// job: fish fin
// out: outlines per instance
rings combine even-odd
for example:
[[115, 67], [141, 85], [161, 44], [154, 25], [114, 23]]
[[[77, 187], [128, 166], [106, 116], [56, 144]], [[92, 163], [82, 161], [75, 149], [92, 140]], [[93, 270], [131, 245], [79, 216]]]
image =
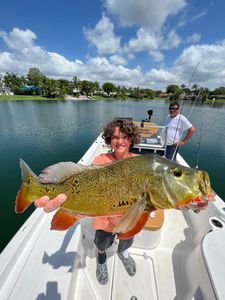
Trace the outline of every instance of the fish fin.
[[122, 234], [127, 232], [131, 230], [141, 217], [141, 216], [144, 211], [146, 207], [147, 194], [145, 193], [140, 199], [139, 201], [138, 201], [133, 205], [131, 207], [128, 211], [116, 226], [114, 227], [113, 232], [114, 233]]
[[132, 229], [128, 231], [125, 233], [118, 234], [118, 239], [123, 240], [128, 239], [132, 237], [138, 233], [140, 232], [147, 222], [149, 217], [149, 212], [143, 212], [137, 222]]
[[51, 230], [65, 230], [69, 228], [78, 221], [79, 221], [79, 217], [74, 214], [71, 212], [60, 207], [54, 215], [51, 222]]
[[21, 158], [20, 161], [20, 165], [22, 176], [22, 180], [26, 182], [28, 179], [29, 178], [32, 176], [32, 177], [37, 178], [37, 176], [30, 168]]
[[21, 158], [20, 160], [20, 165], [22, 176], [22, 184], [17, 194], [16, 199], [15, 209], [16, 213], [22, 213], [38, 196], [32, 191], [36, 190], [33, 187], [38, 184], [37, 176], [35, 174], [29, 167]]
[[99, 165], [95, 165], [85, 166], [81, 164], [77, 164], [72, 162], [61, 162], [56, 164], [55, 164], [48, 167], [44, 169], [38, 178], [41, 183], [60, 183], [74, 175], [78, 174], [84, 171], [98, 168], [102, 168], [103, 167]]

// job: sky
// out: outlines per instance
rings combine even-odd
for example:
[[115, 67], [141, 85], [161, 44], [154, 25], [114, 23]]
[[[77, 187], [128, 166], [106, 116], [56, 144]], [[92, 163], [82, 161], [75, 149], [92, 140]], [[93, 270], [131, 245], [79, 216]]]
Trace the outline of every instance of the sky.
[[0, 74], [11, 72], [25, 76], [30, 68], [36, 67], [45, 75], [51, 78], [64, 78], [70, 80], [75, 76], [82, 80], [97, 81], [101, 84], [108, 81], [120, 86], [148, 88], [165, 91], [168, 85], [173, 84], [191, 86], [196, 83], [199, 87], [206, 87], [212, 90], [225, 85], [225, 0], [219, 0], [111, 0], [1, 0], [0, 8], [1, 12], [0, 25]]

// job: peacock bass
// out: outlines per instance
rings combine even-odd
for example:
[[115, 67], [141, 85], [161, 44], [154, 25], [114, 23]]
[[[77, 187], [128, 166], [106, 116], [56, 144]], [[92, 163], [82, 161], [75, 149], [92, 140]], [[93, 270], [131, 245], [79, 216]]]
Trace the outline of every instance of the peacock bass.
[[47, 167], [40, 176], [36, 176], [23, 160], [19, 160], [22, 172], [22, 184], [16, 198], [16, 205], [15, 209], [17, 213], [21, 213], [36, 199], [44, 195], [47, 195], [52, 198], [61, 193], [67, 194], [67, 199], [58, 210], [53, 217], [51, 224], [51, 229], [64, 230], [73, 225], [79, 217], [89, 216], [93, 217], [102, 216], [115, 216], [122, 215], [121, 222], [114, 228], [114, 232], [119, 234], [119, 238], [129, 238], [141, 230], [147, 221], [149, 213], [159, 208], [164, 209], [177, 208], [198, 202], [212, 200], [212, 192], [209, 177], [206, 172], [182, 166], [174, 162], [157, 155], [151, 155], [138, 156], [116, 161], [109, 164], [85, 166], [71, 162], [63, 162]]

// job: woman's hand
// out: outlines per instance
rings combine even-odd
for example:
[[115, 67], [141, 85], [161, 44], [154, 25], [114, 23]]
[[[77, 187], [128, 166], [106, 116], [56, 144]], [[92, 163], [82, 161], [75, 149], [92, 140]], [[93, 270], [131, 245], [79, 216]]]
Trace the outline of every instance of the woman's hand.
[[190, 209], [192, 209], [195, 213], [199, 213], [201, 210], [205, 210], [208, 206], [208, 202], [203, 202], [195, 204], [190, 204], [186, 206], [183, 206], [176, 209], [183, 211], [186, 211]]
[[51, 212], [57, 209], [64, 203], [67, 198], [67, 197], [64, 193], [57, 195], [55, 198], [51, 199], [47, 196], [44, 196], [35, 200], [34, 203], [35, 206], [39, 208], [43, 208], [43, 210], [47, 213]]

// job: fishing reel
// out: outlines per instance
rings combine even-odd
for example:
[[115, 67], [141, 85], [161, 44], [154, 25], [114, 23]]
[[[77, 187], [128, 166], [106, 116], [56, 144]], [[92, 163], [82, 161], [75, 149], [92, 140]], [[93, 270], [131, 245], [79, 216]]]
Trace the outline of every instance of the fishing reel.
[[148, 120], [147, 118], [144, 120], [142, 120], [141, 125], [141, 127], [144, 127], [144, 123], [147, 122], [151, 122], [151, 118], [153, 114], [153, 110], [148, 110], [147, 112], [148, 116]]

